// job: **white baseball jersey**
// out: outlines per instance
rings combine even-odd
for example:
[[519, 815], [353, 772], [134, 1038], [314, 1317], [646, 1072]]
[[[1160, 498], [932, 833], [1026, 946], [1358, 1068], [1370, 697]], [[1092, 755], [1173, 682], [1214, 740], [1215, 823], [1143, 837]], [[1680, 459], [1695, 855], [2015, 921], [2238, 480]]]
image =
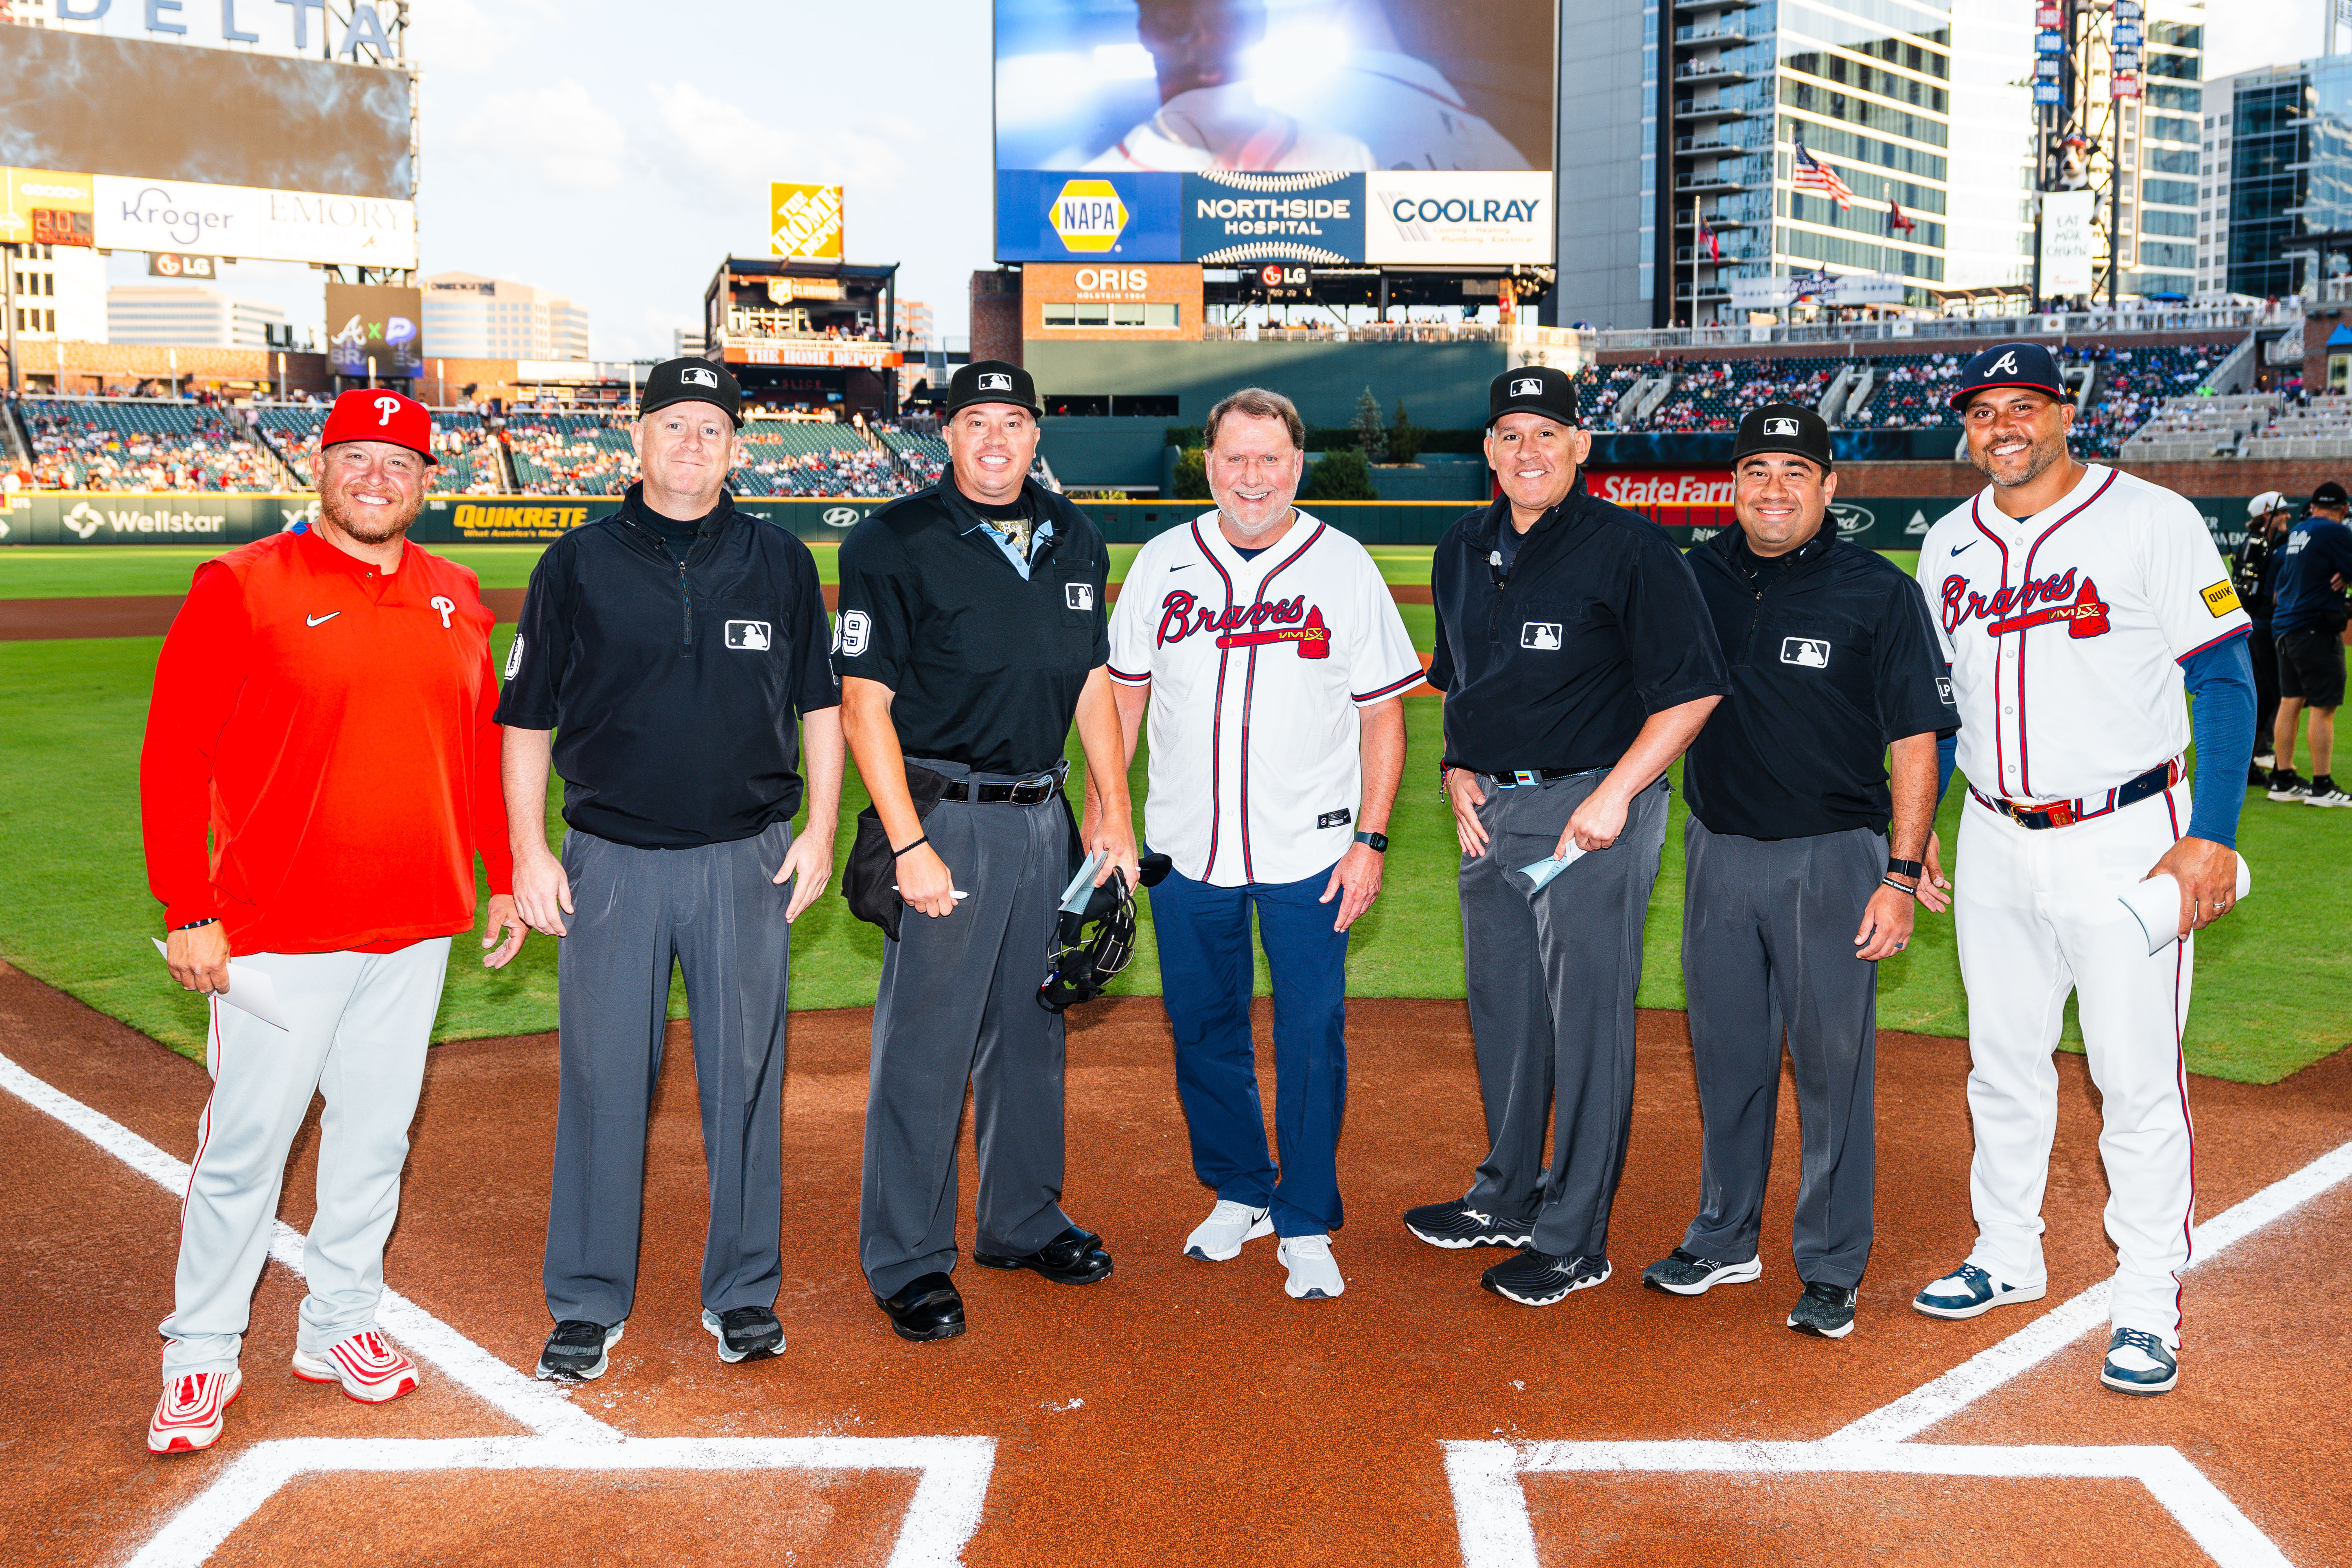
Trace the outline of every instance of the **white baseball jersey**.
[[2191, 739], [2180, 661], [2250, 626], [2202, 517], [2187, 500], [2146, 481], [2095, 463], [2063, 500], [2033, 517], [2011, 520], [1994, 504], [1990, 489], [1936, 522], [1923, 542], [1917, 568], [1948, 658], [1961, 719], [1956, 762], [1973, 785], [1987, 795], [2030, 803], [2097, 796], [2183, 752]]
[[1222, 886], [1297, 881], [1332, 867], [1353, 842], [1360, 790], [1359, 707], [1400, 695], [1422, 680], [1423, 667], [1376, 564], [1359, 542], [1301, 511], [1270, 547], [1245, 561], [1225, 542], [1213, 510], [1145, 543], [1128, 572], [1110, 620], [1109, 675], [1122, 683], [1150, 686], [1146, 826], [1150, 843], [1188, 878]]

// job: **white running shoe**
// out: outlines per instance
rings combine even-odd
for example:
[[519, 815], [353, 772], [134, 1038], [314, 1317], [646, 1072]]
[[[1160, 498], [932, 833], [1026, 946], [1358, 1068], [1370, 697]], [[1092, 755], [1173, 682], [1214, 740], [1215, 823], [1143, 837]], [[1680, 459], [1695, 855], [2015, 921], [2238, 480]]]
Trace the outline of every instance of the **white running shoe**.
[[2342, 787], [2331, 781], [2323, 787], [2315, 783], [2307, 795], [2303, 799], [2302, 804], [2312, 806], [2327, 807], [2352, 807], [2352, 795], [2347, 795]]
[[1203, 1261], [1223, 1261], [1237, 1258], [1247, 1241], [1273, 1234], [1268, 1209], [1255, 1208], [1235, 1201], [1220, 1199], [1206, 1220], [1189, 1236], [1183, 1250], [1186, 1257]]
[[1344, 1292], [1345, 1281], [1333, 1257], [1328, 1234], [1281, 1238], [1276, 1254], [1288, 1271], [1285, 1293], [1296, 1300], [1307, 1300], [1334, 1299]]
[[414, 1391], [419, 1385], [419, 1373], [412, 1360], [383, 1341], [374, 1330], [350, 1334], [319, 1356], [297, 1349], [292, 1357], [292, 1369], [297, 1378], [314, 1383], [339, 1383], [347, 1396], [360, 1403], [382, 1404]]
[[206, 1373], [182, 1376], [167, 1383], [152, 1416], [147, 1440], [149, 1451], [158, 1454], [194, 1453], [212, 1447], [223, 1433], [226, 1408], [236, 1399], [241, 1388], [241, 1372], [233, 1370], [226, 1373]]

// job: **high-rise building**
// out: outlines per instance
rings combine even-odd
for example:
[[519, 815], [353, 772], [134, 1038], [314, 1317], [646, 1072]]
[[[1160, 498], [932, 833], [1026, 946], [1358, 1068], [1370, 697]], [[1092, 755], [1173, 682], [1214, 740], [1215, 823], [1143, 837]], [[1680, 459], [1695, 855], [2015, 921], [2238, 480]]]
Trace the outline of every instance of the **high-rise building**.
[[2205, 172], [2199, 196], [2198, 287], [2265, 298], [2310, 289], [2315, 276], [2337, 277], [2342, 254], [2326, 255], [2307, 237], [2352, 231], [2352, 56], [2334, 56], [2257, 68], [2207, 84], [2202, 123]]
[[934, 329], [933, 314], [929, 304], [919, 300], [902, 300], [897, 302], [896, 310], [898, 333], [902, 348], [916, 352], [927, 351], [932, 346]]
[[23, 244], [14, 260], [16, 327], [19, 336], [98, 342], [107, 341], [107, 291], [104, 259], [88, 248], [27, 243]]
[[[1561, 31], [1559, 280], [1554, 320], [1634, 326], [1727, 320], [1735, 281], [1818, 269], [1884, 273], [1907, 280], [1911, 303], [1931, 303], [1931, 290], [2023, 284], [2032, 278], [2033, 140], [2030, 88], [2032, 12], [2012, 0], [1622, 0], [1582, 8]], [[1798, 184], [1799, 144], [1818, 173]]]
[[285, 330], [284, 312], [278, 306], [259, 300], [232, 297], [202, 284], [116, 285], [106, 289], [106, 339], [110, 343], [201, 347], [265, 349], [278, 344]]
[[583, 361], [590, 358], [588, 312], [565, 297], [517, 281], [449, 271], [422, 279], [425, 351], [429, 357], [548, 361]]

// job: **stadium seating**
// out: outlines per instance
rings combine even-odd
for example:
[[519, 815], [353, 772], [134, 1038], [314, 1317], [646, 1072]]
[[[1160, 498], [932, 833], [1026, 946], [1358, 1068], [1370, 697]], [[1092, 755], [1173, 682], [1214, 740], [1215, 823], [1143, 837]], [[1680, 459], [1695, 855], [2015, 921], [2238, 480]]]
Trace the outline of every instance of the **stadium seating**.
[[1928, 429], [1958, 424], [1948, 401], [1966, 356], [1957, 353], [1879, 356], [1867, 363], [1876, 375], [1864, 407], [1846, 416], [1845, 424], [1854, 427]]
[[[428, 476], [429, 494], [498, 494], [505, 489], [491, 435], [479, 414], [434, 410], [434, 450], [438, 461]], [[327, 405], [270, 405], [260, 410], [261, 428], [289, 466], [305, 485], [316, 485], [310, 464], [329, 408]]]
[[271, 455], [237, 411], [186, 402], [147, 399], [25, 398], [19, 405], [31, 441], [35, 489], [269, 491], [283, 489], [285, 481]]
[[529, 495], [602, 495], [620, 493], [637, 479], [637, 466], [624, 416], [519, 410], [508, 416], [505, 437], [519, 491]]
[[2190, 461], [2240, 455], [2244, 439], [2272, 424], [2281, 400], [2275, 393], [2221, 396], [2196, 396], [2170, 398], [2126, 437], [2120, 448], [2121, 458], [2138, 462]]
[[2244, 443], [2242, 455], [2249, 458], [2294, 459], [2337, 459], [2352, 458], [2352, 398], [2340, 394], [2315, 396], [2304, 404], [2270, 409], [2263, 424]]
[[1624, 427], [1617, 422], [1615, 406], [1641, 377], [1643, 366], [1622, 363], [1606, 365], [1593, 363], [1586, 365], [1576, 378], [1580, 413], [1588, 427], [1597, 430], [1617, 430]]

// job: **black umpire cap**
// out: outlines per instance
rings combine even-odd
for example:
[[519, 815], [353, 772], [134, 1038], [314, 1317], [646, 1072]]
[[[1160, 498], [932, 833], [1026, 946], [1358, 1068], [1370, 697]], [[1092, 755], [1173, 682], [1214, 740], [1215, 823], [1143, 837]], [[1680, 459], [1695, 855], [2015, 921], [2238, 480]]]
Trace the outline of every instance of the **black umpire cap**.
[[1735, 440], [1732, 461], [1735, 468], [1748, 457], [1762, 454], [1788, 454], [1810, 459], [1826, 473], [1833, 467], [1828, 425], [1815, 410], [1794, 404], [1775, 403], [1760, 405], [1743, 417]]
[[2352, 504], [2352, 496], [2340, 482], [2331, 480], [2323, 482], [2313, 490], [2309, 502], [2311, 506], [2344, 507]]
[[1969, 360], [1963, 368], [1949, 401], [1952, 407], [1962, 410], [1979, 391], [2001, 388], [2021, 388], [2041, 391], [2058, 402], [2066, 398], [2063, 377], [2055, 360], [2044, 347], [2028, 342], [2011, 342], [1989, 348]]
[[1575, 428], [1580, 423], [1573, 377], [1550, 366], [1528, 366], [1499, 374], [1490, 384], [1489, 414], [1486, 427], [1489, 429], [1505, 415], [1518, 412], [1532, 413]]
[[739, 429], [743, 422], [741, 412], [742, 396], [740, 385], [726, 366], [700, 358], [678, 358], [657, 363], [646, 376], [638, 410], [641, 418], [675, 403], [698, 401], [714, 404], [725, 411]]
[[950, 416], [968, 405], [988, 403], [1003, 403], [1024, 408], [1034, 415], [1042, 415], [1032, 377], [1022, 368], [1006, 362], [986, 361], [971, 363], [958, 369], [950, 378], [947, 407]]

